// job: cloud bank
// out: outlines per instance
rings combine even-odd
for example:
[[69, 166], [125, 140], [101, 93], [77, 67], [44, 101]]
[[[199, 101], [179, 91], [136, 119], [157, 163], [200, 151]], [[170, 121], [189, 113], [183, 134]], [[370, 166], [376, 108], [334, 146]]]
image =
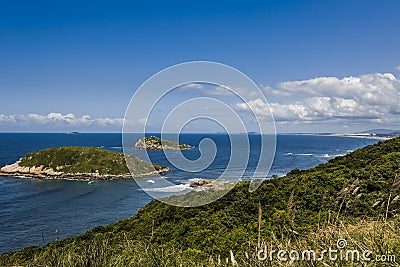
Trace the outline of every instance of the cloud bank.
[[[400, 123], [399, 115], [400, 113], [400, 81], [393, 74], [387, 73], [376, 73], [353, 77], [353, 76], [343, 78], [331, 77], [321, 77], [305, 80], [284, 82], [279, 84], [274, 88], [263, 86], [267, 96], [279, 96], [279, 100], [270, 103], [271, 109], [276, 121], [281, 122], [341, 121], [351, 122], [390, 123]], [[255, 113], [262, 115], [267, 113], [268, 105], [260, 99], [256, 99], [248, 103]], [[249, 108], [245, 105], [236, 103], [235, 108], [239, 110], [245, 110]]]
[[20, 114], [10, 115], [0, 114], [0, 130], [4, 131], [8, 131], [26, 129], [57, 130], [89, 130], [87, 131], [96, 130], [116, 130], [120, 131], [124, 120], [120, 118], [93, 118], [87, 114], [80, 117], [77, 116], [72, 113], [65, 114], [57, 113], [50, 113], [46, 115], [32, 113], [30, 114]]
[[[239, 103], [237, 98], [232, 98], [232, 94], [224, 88], [217, 86], [208, 86], [196, 84], [189, 84], [182, 90], [193, 97], [200, 91], [207, 95], [233, 101], [229, 104], [239, 112], [247, 112], [250, 108], [259, 115], [268, 115], [270, 109], [278, 125], [287, 125], [287, 128], [280, 128], [284, 131], [295, 129], [307, 131], [306, 125], [312, 126], [311, 131], [336, 131], [338, 127], [350, 127], [351, 132], [356, 124], [365, 128], [386, 127], [400, 128], [400, 80], [390, 73], [375, 73], [357, 76], [351, 76], [342, 78], [334, 77], [320, 77], [304, 80], [282, 82], [273, 87], [265, 85], [261, 86], [270, 104], [259, 98], [249, 90], [241, 89], [237, 91], [251, 100], [247, 103]], [[6, 132], [15, 131], [105, 131], [122, 131], [123, 118], [94, 118], [88, 115], [78, 116], [72, 113], [65, 114], [53, 112], [46, 115], [33, 113], [29, 114], [0, 114], [0, 131]], [[146, 117], [134, 123], [141, 127], [148, 121]], [[302, 125], [302, 127], [293, 128], [294, 125]], [[218, 115], [218, 109], [214, 113]]]

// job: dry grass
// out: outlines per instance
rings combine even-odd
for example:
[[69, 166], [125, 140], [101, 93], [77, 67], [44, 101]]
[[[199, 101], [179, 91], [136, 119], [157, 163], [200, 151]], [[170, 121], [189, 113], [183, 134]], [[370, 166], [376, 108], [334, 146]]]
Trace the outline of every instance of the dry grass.
[[[184, 251], [170, 247], [166, 248], [147, 241], [139, 242], [130, 240], [127, 236], [116, 248], [110, 245], [111, 238], [99, 236], [83, 244], [74, 243], [70, 246], [45, 250], [37, 255], [32, 262], [14, 262], [11, 257], [8, 262], [0, 262], [0, 266], [66, 266], [77, 267], [90, 266], [94, 267], [119, 266], [246, 266], [250, 267], [267, 266], [400, 266], [400, 220], [396, 217], [387, 221], [383, 216], [375, 220], [363, 220], [351, 223], [325, 221], [321, 227], [304, 235], [280, 238], [273, 234], [269, 237], [263, 237], [261, 244], [263, 248], [288, 251], [296, 250], [300, 252], [307, 250], [315, 250], [318, 257], [323, 249], [337, 249], [337, 240], [344, 239], [348, 242], [345, 249], [363, 251], [368, 250], [372, 252], [370, 261], [330, 261], [327, 255], [322, 261], [316, 260], [283, 261], [279, 261], [275, 252], [272, 262], [268, 257], [264, 260], [260, 260], [257, 255], [258, 247], [249, 245], [248, 251], [229, 251], [226, 258], [216, 255], [204, 256], [200, 251], [188, 249]], [[375, 255], [395, 255], [397, 262], [375, 262]]]

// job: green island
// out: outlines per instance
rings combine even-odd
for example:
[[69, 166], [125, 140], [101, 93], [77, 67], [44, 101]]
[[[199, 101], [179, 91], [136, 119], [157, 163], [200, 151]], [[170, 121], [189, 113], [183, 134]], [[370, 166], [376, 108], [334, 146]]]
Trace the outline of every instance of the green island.
[[193, 148], [189, 145], [180, 143], [173, 141], [167, 140], [163, 140], [155, 136], [148, 136], [150, 137], [145, 137], [140, 139], [135, 143], [134, 147], [135, 149], [154, 150], [188, 150]]
[[[4, 166], [0, 169], [0, 175], [9, 176], [22, 176], [38, 178], [57, 179], [80, 179], [85, 180], [129, 178], [150, 175], [169, 171], [169, 169], [159, 165], [144, 161], [133, 155], [129, 155], [125, 158], [124, 153], [92, 147], [66, 146], [46, 149], [29, 153], [24, 156], [18, 161], [12, 164]], [[132, 173], [128, 169], [126, 161], [129, 161]]]
[[[254, 193], [248, 190], [249, 182], [240, 182], [227, 194], [219, 200], [208, 205], [192, 208], [170, 206], [155, 199], [139, 210], [137, 214], [127, 219], [104, 226], [97, 227], [80, 236], [52, 242], [43, 247], [28, 247], [16, 252], [3, 253], [0, 257], [0, 266], [361, 266], [360, 262], [326, 261], [322, 262], [310, 261], [300, 261], [293, 263], [266, 259], [262, 261], [257, 257], [257, 251], [266, 246], [273, 249], [298, 250], [335, 248], [338, 240], [344, 238], [347, 242], [346, 249], [367, 249], [372, 252], [370, 262], [364, 262], [362, 266], [398, 266], [397, 263], [389, 262], [377, 265], [372, 255], [381, 254], [392, 254], [400, 257], [400, 219], [399, 215], [400, 201], [400, 136], [389, 140], [365, 147], [307, 170], [293, 170], [284, 176], [267, 180]], [[197, 192], [190, 192], [191, 198], [194, 202]]]

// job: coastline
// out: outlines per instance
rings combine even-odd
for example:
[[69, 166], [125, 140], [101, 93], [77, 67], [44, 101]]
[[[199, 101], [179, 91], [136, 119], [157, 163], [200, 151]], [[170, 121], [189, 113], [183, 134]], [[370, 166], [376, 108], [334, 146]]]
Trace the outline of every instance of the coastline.
[[[40, 225], [46, 225], [44, 232], [47, 242], [56, 229], [60, 227], [60, 223], [74, 225], [61, 230], [60, 238], [67, 238], [81, 234], [99, 225], [105, 225], [125, 219], [136, 213], [141, 208], [148, 203], [150, 197], [143, 191], [138, 189], [134, 180], [129, 178], [114, 180], [108, 180], [90, 179], [96, 180], [91, 187], [87, 186], [89, 179], [42, 177], [43, 178], [28, 177], [23, 174], [18, 177], [14, 175], [0, 178], [0, 183], [3, 182], [3, 188], [9, 188], [4, 192], [10, 192], [0, 204], [5, 208], [10, 208], [11, 212], [3, 215], [3, 227], [9, 227], [10, 231], [4, 234], [4, 244], [0, 252], [13, 251], [31, 245], [36, 245], [42, 229]], [[36, 150], [35, 146], [38, 136], [33, 137], [16, 134], [15, 139], [19, 150], [15, 150], [11, 143], [4, 142], [4, 147], [0, 156], [3, 160], [1, 165], [9, 164], [18, 160], [21, 156], [32, 150]], [[56, 134], [51, 138], [44, 134], [40, 141], [45, 145], [53, 145], [49, 142], [55, 137], [62, 146], [65, 139], [71, 136], [83, 139], [82, 145], [86, 145], [87, 140], [85, 134], [77, 135], [66, 135]], [[105, 134], [96, 134], [100, 136], [94, 146], [98, 147], [102, 146], [107, 147], [118, 146], [119, 135], [115, 134], [113, 138]], [[302, 157], [297, 161], [289, 162], [291, 167], [285, 172], [280, 172], [286, 166], [278, 166], [279, 173], [273, 172], [282, 177], [293, 168], [305, 169], [310, 167], [297, 165], [303, 161], [310, 162], [309, 157]], [[68, 203], [73, 203], [80, 210], [77, 217], [65, 219], [63, 214], [71, 211]], [[362, 147], [372, 142], [366, 139], [352, 140], [343, 138], [343, 147], [349, 144], [360, 143]], [[290, 152], [304, 152], [292, 146], [291, 143], [296, 143], [297, 138], [283, 140], [289, 144]], [[165, 179], [175, 181], [182, 178], [179, 171], [175, 171]], [[98, 214], [93, 212], [93, 206], [86, 203], [97, 203], [105, 210]], [[28, 229], [23, 228], [26, 221], [31, 223], [32, 219], [40, 223]], [[204, 135], [190, 135], [188, 140], [194, 143]], [[14, 205], [27, 211], [23, 216], [16, 210], [11, 209]], [[288, 158], [282, 154], [277, 162], [287, 162]], [[15, 238], [22, 229], [26, 229], [26, 235]], [[58, 199], [60, 193], [66, 201], [60, 201], [53, 203], [54, 199]], [[61, 211], [54, 213], [45, 212], [49, 208]], [[14, 195], [12, 190], [18, 190], [22, 195]], [[312, 141], [313, 149], [321, 147]], [[201, 177], [205, 179], [213, 179], [209, 175]], [[143, 181], [154, 178], [142, 177]], [[309, 136], [310, 140], [320, 140]], [[335, 153], [334, 151], [330, 152], [327, 149], [326, 153]], [[107, 213], [107, 217], [100, 214]], [[320, 138], [324, 144], [324, 138]], [[35, 142], [29, 142], [31, 138]], [[31, 201], [25, 201], [28, 197]], [[47, 205], [45, 210], [42, 206]], [[89, 221], [94, 223], [90, 225]]]
[[297, 136], [321, 136], [340, 137], [348, 137], [357, 138], [370, 139], [383, 140], [387, 140], [392, 139], [398, 137], [396, 136], [378, 136], [368, 135], [348, 134], [344, 134], [336, 133], [328, 134], [308, 133], [279, 133], [276, 135], [283, 135], [288, 136], [292, 135]]
[[114, 175], [116, 174], [101, 174], [97, 172], [91, 173], [66, 173], [54, 171], [52, 168], [47, 168], [43, 169], [43, 166], [35, 167], [26, 167], [18, 165], [22, 161], [18, 161], [10, 165], [6, 165], [0, 168], [0, 176], [12, 177], [21, 178], [31, 178], [51, 180], [56, 180], [60, 179], [69, 180], [92, 181], [97, 180], [107, 180], [122, 179], [137, 178], [151, 176], [164, 173], [172, 171], [166, 167], [161, 169], [146, 173], [134, 175], [130, 173], [122, 174]]

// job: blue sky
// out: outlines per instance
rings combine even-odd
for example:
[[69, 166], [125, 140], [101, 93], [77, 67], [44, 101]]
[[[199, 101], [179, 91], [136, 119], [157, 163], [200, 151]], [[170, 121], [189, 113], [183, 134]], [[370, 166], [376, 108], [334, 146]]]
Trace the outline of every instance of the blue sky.
[[[400, 1], [353, 1], [106, 1], [0, 1], [0, 90], [2, 97], [0, 112], [0, 131], [120, 131], [122, 118], [130, 99], [138, 86], [153, 74], [171, 65], [194, 60], [206, 60], [224, 63], [243, 71], [264, 89], [277, 122], [278, 131], [287, 132], [311, 131], [315, 132], [334, 131], [344, 132], [386, 127], [398, 128], [399, 101], [400, 48]], [[263, 113], [264, 104], [254, 98], [253, 107]]]

